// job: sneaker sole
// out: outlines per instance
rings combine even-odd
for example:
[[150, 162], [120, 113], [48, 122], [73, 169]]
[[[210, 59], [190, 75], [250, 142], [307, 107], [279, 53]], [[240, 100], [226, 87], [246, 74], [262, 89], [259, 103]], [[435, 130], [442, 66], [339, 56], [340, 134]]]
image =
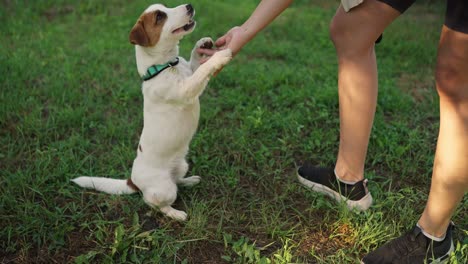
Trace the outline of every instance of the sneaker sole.
[[368, 209], [372, 204], [373, 199], [369, 191], [362, 199], [356, 201], [350, 200], [339, 193], [335, 191], [324, 185], [313, 182], [306, 179], [301, 176], [298, 172], [297, 175], [300, 183], [313, 190], [314, 191], [324, 194], [334, 199], [339, 202], [345, 202], [349, 210], [355, 209], [359, 211], [364, 211]]

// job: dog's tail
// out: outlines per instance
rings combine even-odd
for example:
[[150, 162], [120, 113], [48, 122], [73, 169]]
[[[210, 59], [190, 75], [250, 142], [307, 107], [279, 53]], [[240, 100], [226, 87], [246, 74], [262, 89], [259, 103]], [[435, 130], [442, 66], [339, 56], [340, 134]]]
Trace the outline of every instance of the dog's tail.
[[112, 194], [129, 194], [134, 193], [139, 191], [139, 188], [129, 179], [125, 180], [121, 179], [115, 179], [100, 177], [94, 177], [83, 176], [70, 180], [73, 182], [82, 187], [87, 188], [93, 189], [107, 193]]

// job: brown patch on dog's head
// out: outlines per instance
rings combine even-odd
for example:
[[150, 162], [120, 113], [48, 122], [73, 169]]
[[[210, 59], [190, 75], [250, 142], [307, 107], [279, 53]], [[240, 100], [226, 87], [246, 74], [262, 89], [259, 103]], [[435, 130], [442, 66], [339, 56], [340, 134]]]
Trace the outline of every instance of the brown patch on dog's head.
[[167, 19], [167, 14], [161, 11], [158, 10], [142, 14], [132, 29], [129, 36], [130, 43], [146, 47], [155, 46], [159, 40], [164, 24]]

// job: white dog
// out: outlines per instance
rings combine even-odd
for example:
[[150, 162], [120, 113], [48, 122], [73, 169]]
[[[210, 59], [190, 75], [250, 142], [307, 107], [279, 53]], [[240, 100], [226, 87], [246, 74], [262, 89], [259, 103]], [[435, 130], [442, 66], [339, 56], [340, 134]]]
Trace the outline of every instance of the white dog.
[[185, 212], [177, 210], [171, 207], [177, 196], [177, 183], [190, 186], [196, 184], [200, 181], [200, 176], [184, 177], [189, 169], [185, 157], [189, 149], [189, 144], [198, 126], [200, 108], [198, 99], [204, 90], [211, 76], [219, 69], [230, 61], [232, 54], [228, 48], [216, 53], [204, 64], [200, 65], [201, 55], [195, 51], [201, 46], [209, 48], [213, 47], [213, 41], [209, 38], [203, 38], [197, 42], [191, 54], [190, 63], [178, 56], [178, 44], [180, 39], [194, 30], [195, 24], [193, 17], [195, 13], [192, 5], [181, 5], [174, 8], [168, 8], [160, 4], [155, 4], [148, 7], [139, 18], [132, 30], [129, 37], [131, 43], [135, 45], [137, 69], [139, 74], [143, 77], [142, 91], [144, 98], [144, 125], [132, 170], [131, 178], [127, 180], [120, 180], [107, 178], [82, 176], [71, 180], [84, 188], [91, 188], [111, 194], [127, 194], [141, 191], [145, 202], [152, 207], [157, 207], [168, 216], [178, 220], [184, 220], [188, 217]]

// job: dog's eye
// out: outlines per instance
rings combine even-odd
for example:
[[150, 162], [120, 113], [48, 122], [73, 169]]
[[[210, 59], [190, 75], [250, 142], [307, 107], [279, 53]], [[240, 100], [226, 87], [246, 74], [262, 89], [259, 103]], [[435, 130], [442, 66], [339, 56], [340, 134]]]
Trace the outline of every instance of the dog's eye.
[[156, 11], [155, 14], [155, 20], [156, 24], [157, 24], [163, 21], [167, 16], [164, 12], [158, 11]]

